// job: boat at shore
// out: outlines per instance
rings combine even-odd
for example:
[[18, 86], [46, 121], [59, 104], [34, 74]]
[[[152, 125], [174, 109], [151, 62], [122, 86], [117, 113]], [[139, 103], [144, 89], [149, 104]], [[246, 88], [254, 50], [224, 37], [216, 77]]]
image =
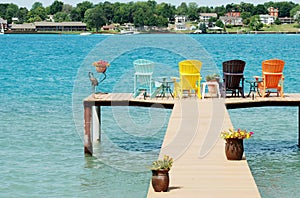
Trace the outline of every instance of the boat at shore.
[[92, 34], [93, 33], [88, 32], [84, 32], [79, 34], [81, 35], [79, 36], [88, 36]]
[[1, 23], [1, 26], [0, 35], [4, 34], [4, 30], [3, 23]]

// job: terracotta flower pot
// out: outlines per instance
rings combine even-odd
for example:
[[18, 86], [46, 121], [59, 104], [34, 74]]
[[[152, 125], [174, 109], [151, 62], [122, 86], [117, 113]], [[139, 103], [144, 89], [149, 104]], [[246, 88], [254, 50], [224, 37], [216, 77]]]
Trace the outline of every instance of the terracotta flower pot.
[[96, 66], [96, 71], [99, 73], [105, 73], [107, 68], [106, 66]]
[[243, 139], [233, 138], [228, 138], [230, 139], [226, 139], [225, 149], [225, 153], [228, 160], [241, 160], [243, 155], [244, 149], [243, 143]]
[[167, 192], [169, 185], [169, 170], [167, 169], [163, 170], [152, 170], [152, 185], [154, 189], [155, 192], [159, 192], [164, 191], [162, 192]]

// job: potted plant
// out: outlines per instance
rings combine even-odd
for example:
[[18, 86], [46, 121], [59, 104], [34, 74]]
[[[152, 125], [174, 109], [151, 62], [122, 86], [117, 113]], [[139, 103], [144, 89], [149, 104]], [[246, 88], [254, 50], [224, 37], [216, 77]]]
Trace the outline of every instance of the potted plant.
[[[219, 83], [220, 77], [220, 75], [215, 73], [214, 74], [208, 75], [206, 77], [206, 82], [215, 82]], [[217, 86], [212, 84], [208, 84], [208, 90], [211, 95], [213, 94], [217, 94]]]
[[234, 129], [230, 129], [227, 131], [225, 131], [221, 133], [221, 138], [222, 138], [226, 141], [225, 146], [225, 153], [228, 160], [241, 160], [243, 155], [244, 150], [243, 141], [244, 139], [248, 139], [253, 136], [253, 132], [248, 132], [245, 130], [243, 130], [239, 129], [235, 131]]
[[173, 158], [170, 157], [166, 155], [165, 154], [162, 160], [158, 160], [153, 162], [151, 167], [152, 175], [152, 185], [154, 189], [155, 192], [161, 192], [161, 191], [165, 192], [168, 190], [169, 184], [169, 171], [173, 164]]
[[101, 60], [98, 61], [94, 62], [92, 65], [96, 67], [96, 71], [99, 73], [105, 73], [108, 66], [109, 67], [110, 65], [107, 61]]

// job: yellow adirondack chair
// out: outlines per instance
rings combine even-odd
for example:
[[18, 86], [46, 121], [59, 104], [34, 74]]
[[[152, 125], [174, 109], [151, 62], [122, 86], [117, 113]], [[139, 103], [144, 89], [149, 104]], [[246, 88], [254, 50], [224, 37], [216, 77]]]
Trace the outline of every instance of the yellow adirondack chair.
[[[262, 97], [269, 96], [270, 93], [277, 93], [277, 97], [278, 96], [284, 97], [283, 86], [284, 79], [283, 72], [285, 62], [282, 60], [276, 59], [272, 59], [270, 60], [266, 60], [262, 62], [262, 77], [255, 76], [257, 83], [258, 89], [262, 96]], [[270, 90], [276, 90], [276, 92], [272, 91]]]
[[186, 60], [179, 62], [179, 81], [176, 80], [178, 79], [173, 78], [174, 82], [174, 97], [178, 97], [180, 98], [182, 97], [184, 92], [188, 92], [188, 95], [194, 94], [199, 98], [201, 98], [201, 89], [200, 82], [202, 78], [200, 72], [202, 67], [202, 63], [198, 60]]

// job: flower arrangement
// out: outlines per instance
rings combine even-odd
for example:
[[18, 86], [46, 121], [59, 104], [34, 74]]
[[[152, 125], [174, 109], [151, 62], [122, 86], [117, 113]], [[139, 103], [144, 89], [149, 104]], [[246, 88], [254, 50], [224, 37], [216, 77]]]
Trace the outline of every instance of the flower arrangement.
[[172, 166], [173, 162], [173, 158], [170, 157], [166, 155], [163, 156], [165, 157], [162, 160], [158, 160], [153, 162], [151, 168], [151, 170], [170, 170], [170, 169]]
[[93, 66], [98, 67], [105, 67], [103, 66], [108, 67], [111, 65], [106, 61], [102, 60], [101, 60], [95, 62], [94, 61]]
[[107, 61], [101, 60], [94, 62], [92, 65], [96, 67], [97, 72], [101, 73], [105, 73], [106, 70], [110, 65]]
[[207, 82], [210, 81], [214, 80], [219, 81], [220, 77], [220, 75], [215, 73], [214, 74], [208, 75], [206, 76], [206, 80]]
[[255, 133], [251, 132], [248, 132], [245, 130], [238, 129], [236, 132], [234, 129], [230, 129], [227, 131], [225, 131], [221, 133], [221, 138], [225, 139], [223, 140], [232, 139], [246, 139], [244, 138], [248, 139]]

